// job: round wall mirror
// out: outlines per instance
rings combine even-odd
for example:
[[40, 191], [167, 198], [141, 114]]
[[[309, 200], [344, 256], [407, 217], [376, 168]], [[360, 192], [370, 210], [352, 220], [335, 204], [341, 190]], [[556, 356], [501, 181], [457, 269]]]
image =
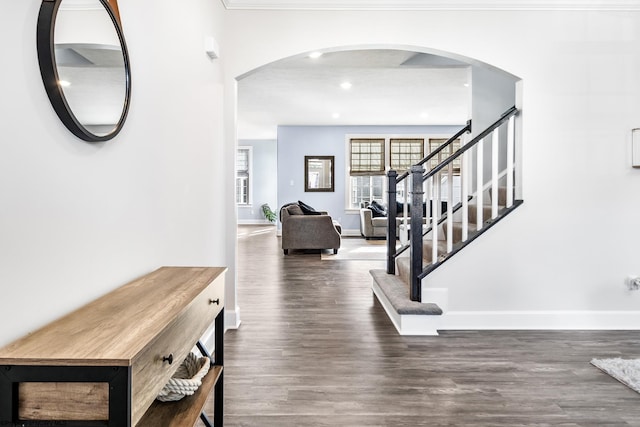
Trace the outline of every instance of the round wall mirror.
[[86, 141], [96, 142], [110, 140], [120, 131], [127, 115], [130, 96], [130, 71], [128, 54], [120, 23], [107, 0], [43, 0], [38, 18], [37, 43], [39, 64], [46, 91], [55, 111], [67, 128], [76, 136]]

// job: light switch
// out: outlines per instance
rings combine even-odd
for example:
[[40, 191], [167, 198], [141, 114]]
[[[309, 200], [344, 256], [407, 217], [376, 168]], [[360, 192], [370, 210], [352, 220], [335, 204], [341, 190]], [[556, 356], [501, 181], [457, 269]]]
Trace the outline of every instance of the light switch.
[[211, 59], [215, 59], [219, 58], [219, 46], [217, 42], [213, 37], [209, 36], [208, 36], [206, 37], [205, 38], [205, 51], [207, 54]]

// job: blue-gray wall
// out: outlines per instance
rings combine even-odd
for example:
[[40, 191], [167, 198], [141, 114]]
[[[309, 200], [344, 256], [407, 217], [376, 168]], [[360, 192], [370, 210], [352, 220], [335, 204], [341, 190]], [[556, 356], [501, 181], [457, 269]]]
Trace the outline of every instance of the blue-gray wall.
[[250, 191], [252, 204], [248, 206], [238, 206], [238, 223], [260, 223], [266, 221], [262, 212], [261, 205], [265, 203], [269, 204], [272, 210], [277, 211], [277, 181], [278, 177], [277, 148], [277, 141], [273, 140], [238, 140], [238, 146], [248, 146], [253, 147], [252, 167], [252, 179]]
[[[300, 200], [319, 210], [325, 210], [342, 224], [344, 230], [359, 230], [359, 212], [346, 212], [345, 207], [345, 186], [346, 176], [345, 141], [346, 135], [356, 134], [403, 135], [452, 135], [464, 125], [458, 126], [278, 126], [277, 155], [278, 161], [277, 206], [279, 207], [286, 203]], [[324, 192], [320, 193], [304, 192], [304, 157], [309, 155], [324, 155], [335, 156], [335, 192]]]

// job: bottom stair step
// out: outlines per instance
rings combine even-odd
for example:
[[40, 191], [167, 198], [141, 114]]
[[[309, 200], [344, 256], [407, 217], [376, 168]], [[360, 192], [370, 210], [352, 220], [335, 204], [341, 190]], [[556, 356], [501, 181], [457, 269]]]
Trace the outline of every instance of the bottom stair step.
[[410, 300], [408, 286], [397, 275], [387, 274], [385, 270], [370, 270], [373, 279], [384, 294], [395, 310], [398, 314], [419, 315], [442, 315], [442, 309], [437, 305], [433, 303], [424, 303]]
[[375, 296], [400, 335], [426, 335], [437, 336], [441, 322], [443, 311], [436, 303], [422, 303], [410, 300], [408, 288], [397, 275], [387, 274], [385, 270], [370, 270], [373, 280], [372, 289]]

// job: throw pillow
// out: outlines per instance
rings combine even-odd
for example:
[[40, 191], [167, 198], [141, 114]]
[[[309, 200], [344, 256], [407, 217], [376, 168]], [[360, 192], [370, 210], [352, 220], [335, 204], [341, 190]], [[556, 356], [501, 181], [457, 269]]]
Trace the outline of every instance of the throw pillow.
[[[402, 217], [404, 214], [404, 204], [400, 202], [396, 202], [397, 211], [397, 215], [398, 217]], [[410, 215], [411, 211], [411, 203], [407, 204], [407, 214]]]
[[321, 215], [321, 212], [316, 211], [314, 208], [298, 200], [298, 204], [305, 215]]
[[292, 204], [286, 207], [286, 208], [290, 216], [291, 215], [303, 215], [304, 213], [298, 204]]
[[372, 211], [372, 215], [375, 219], [375, 217], [386, 217], [387, 215], [385, 208], [377, 202], [373, 201], [368, 208]]

